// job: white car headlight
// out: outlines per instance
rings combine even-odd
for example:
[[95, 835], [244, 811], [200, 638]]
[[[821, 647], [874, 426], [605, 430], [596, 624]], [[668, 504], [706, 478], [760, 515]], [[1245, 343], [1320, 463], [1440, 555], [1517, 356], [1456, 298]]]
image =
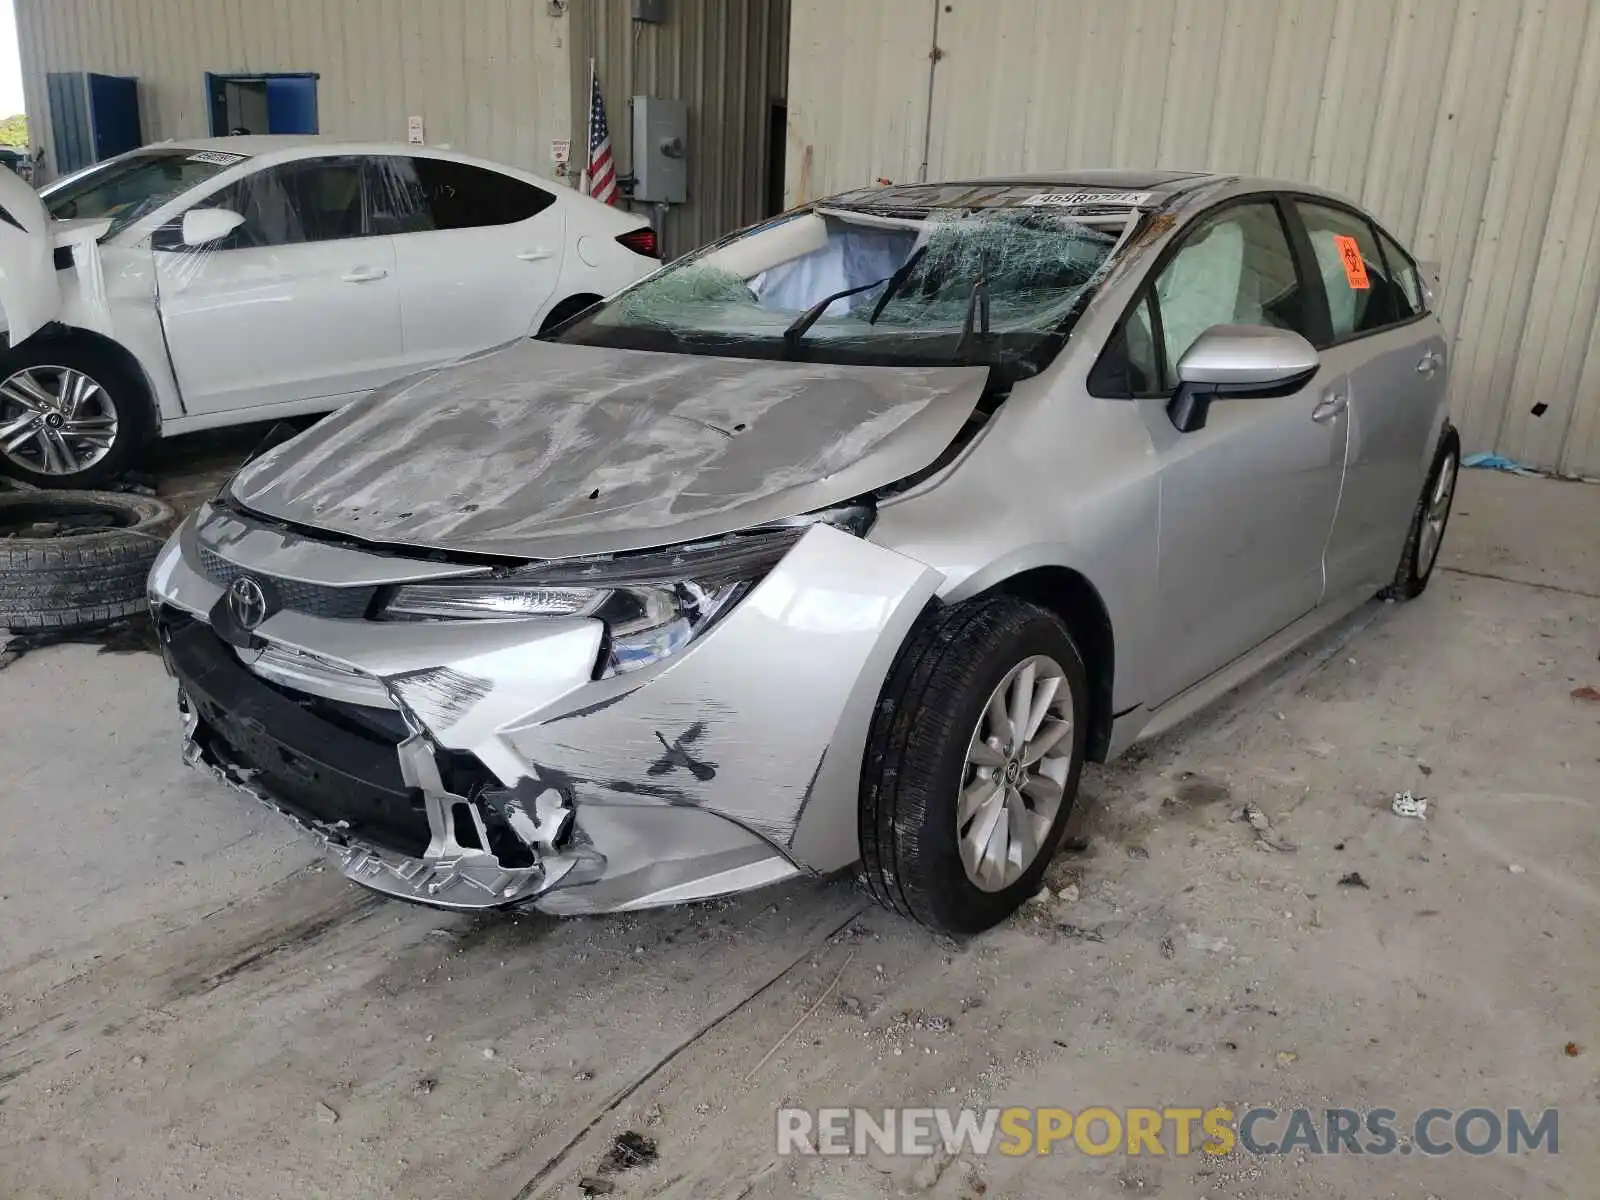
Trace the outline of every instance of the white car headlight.
[[378, 615], [387, 620], [447, 620], [540, 617], [592, 617], [606, 622], [607, 642], [596, 672], [602, 677], [640, 669], [669, 657], [700, 635], [776, 565], [808, 528], [804, 524], [719, 540], [715, 543], [611, 557], [551, 562], [509, 572], [495, 579], [399, 586], [389, 595]]

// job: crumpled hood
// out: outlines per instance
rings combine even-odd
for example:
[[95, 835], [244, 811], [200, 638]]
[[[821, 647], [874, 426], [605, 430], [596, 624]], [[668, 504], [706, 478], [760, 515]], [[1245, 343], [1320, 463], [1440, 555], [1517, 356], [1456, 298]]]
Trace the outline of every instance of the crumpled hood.
[[555, 558], [639, 549], [720, 535], [832, 505], [897, 481], [929, 465], [954, 439], [982, 394], [987, 367], [898, 368], [732, 359], [520, 341], [358, 400], [241, 470], [231, 485], [235, 501], [265, 516], [374, 542], [479, 554]]

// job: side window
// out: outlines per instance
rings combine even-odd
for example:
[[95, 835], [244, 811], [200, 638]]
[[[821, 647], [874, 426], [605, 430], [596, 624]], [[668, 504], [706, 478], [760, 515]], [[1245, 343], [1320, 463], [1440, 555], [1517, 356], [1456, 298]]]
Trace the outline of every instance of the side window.
[[1146, 292], [1112, 336], [1091, 370], [1087, 383], [1090, 394], [1102, 398], [1132, 398], [1158, 395], [1161, 391], [1160, 364], [1150, 295]]
[[214, 245], [215, 249], [257, 248], [361, 237], [366, 233], [359, 162], [350, 158], [304, 159], [259, 171], [204, 200], [200, 206], [235, 209], [245, 217], [245, 221], [228, 239]]
[[[1299, 200], [1296, 206], [1307, 229], [1328, 303], [1334, 342], [1378, 330], [1407, 319], [1420, 310], [1420, 295], [1415, 303], [1407, 298], [1402, 284], [1390, 277], [1374, 231], [1367, 221], [1349, 211]], [[1411, 275], [1412, 288], [1417, 287], [1414, 270]]]
[[1399, 288], [1404, 308], [1410, 309], [1403, 316], [1419, 315], [1427, 309], [1416, 265], [1410, 255], [1396, 243], [1380, 231], [1379, 238], [1388, 271]]
[[1186, 238], [1154, 283], [1161, 333], [1161, 390], [1169, 391], [1177, 387], [1177, 366], [1185, 352], [1206, 329], [1218, 324], [1261, 325], [1306, 332], [1303, 296], [1288, 238], [1276, 207], [1269, 202], [1235, 205], [1203, 220]]
[[1133, 396], [1151, 395], [1162, 390], [1161, 370], [1150, 297], [1148, 293], [1129, 315], [1125, 324], [1125, 340], [1128, 369], [1128, 385]]
[[394, 157], [374, 160], [373, 204], [375, 228], [381, 232], [408, 233], [508, 225], [528, 219], [556, 202], [553, 194], [500, 172], [451, 161], [421, 157]]

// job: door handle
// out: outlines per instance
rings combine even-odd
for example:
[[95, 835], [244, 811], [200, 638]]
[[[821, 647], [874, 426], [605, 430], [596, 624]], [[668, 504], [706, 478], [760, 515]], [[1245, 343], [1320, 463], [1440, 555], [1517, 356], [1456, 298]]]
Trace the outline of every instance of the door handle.
[[388, 271], [378, 268], [357, 267], [346, 273], [341, 277], [344, 282], [362, 283], [380, 280], [387, 277]]
[[1416, 367], [1417, 373], [1427, 376], [1432, 375], [1442, 364], [1442, 356], [1430, 351], [1419, 361]]
[[1315, 407], [1311, 415], [1313, 421], [1321, 423], [1327, 422], [1346, 410], [1348, 406], [1348, 397], [1342, 393], [1324, 397]]
[[536, 248], [519, 253], [516, 257], [521, 261], [532, 262], [545, 260], [553, 257], [553, 251], [543, 248]]

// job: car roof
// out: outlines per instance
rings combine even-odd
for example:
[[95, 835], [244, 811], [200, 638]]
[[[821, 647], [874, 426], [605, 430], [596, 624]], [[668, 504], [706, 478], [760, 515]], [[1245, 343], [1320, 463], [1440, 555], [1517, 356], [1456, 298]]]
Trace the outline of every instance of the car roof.
[[337, 145], [318, 135], [238, 135], [236, 136], [174, 139], [150, 144], [140, 148], [147, 150], [160, 150], [164, 149], [231, 152], [253, 156], [302, 148], [330, 149]]
[[486, 163], [505, 170], [510, 164], [495, 163], [443, 146], [434, 146], [395, 141], [360, 142], [335, 140], [321, 135], [300, 134], [296, 135], [246, 135], [168, 140], [143, 146], [132, 153], [156, 151], [202, 151], [235, 154], [256, 158], [291, 159], [309, 154], [324, 155], [410, 155], [432, 157], [446, 157], [462, 161]]
[[982, 176], [945, 181], [959, 184], [1007, 186], [1038, 186], [1061, 190], [1082, 188], [1139, 191], [1173, 194], [1231, 177], [1204, 172], [1180, 171], [1093, 169], [1080, 169], [1060, 172], [1039, 172], [1002, 176]]

